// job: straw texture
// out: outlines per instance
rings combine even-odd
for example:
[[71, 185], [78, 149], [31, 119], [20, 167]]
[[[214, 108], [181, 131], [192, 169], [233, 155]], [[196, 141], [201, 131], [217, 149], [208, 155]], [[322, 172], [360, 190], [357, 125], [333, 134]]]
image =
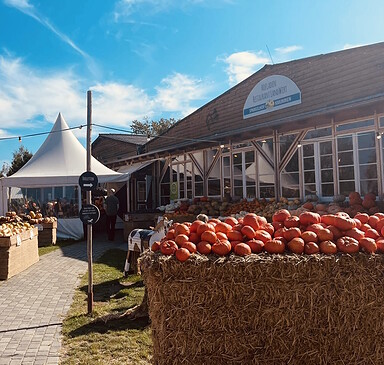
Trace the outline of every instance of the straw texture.
[[157, 252], [146, 251], [140, 258], [140, 266], [148, 292], [150, 314], [153, 338], [153, 359], [155, 364], [318, 364], [384, 364], [384, 255], [369, 255], [362, 253], [355, 255], [340, 254], [331, 256], [319, 255], [306, 256], [290, 255], [253, 254], [244, 259], [234, 255], [222, 258], [215, 255], [203, 256], [195, 253], [186, 263], [179, 263], [174, 257], [164, 256]]

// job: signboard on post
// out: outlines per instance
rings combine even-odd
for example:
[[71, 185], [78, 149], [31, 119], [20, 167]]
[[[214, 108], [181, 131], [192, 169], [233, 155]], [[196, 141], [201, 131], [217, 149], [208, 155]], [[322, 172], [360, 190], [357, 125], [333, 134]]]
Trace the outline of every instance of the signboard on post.
[[100, 211], [97, 206], [96, 206], [92, 204], [87, 204], [83, 206], [82, 207], [80, 211], [79, 216], [81, 220], [84, 224], [94, 224], [99, 220], [100, 216]]
[[86, 191], [91, 191], [95, 189], [96, 189], [98, 183], [98, 179], [96, 174], [90, 171], [85, 171], [87, 172], [82, 173], [79, 178], [79, 184], [81, 188], [81, 190]]

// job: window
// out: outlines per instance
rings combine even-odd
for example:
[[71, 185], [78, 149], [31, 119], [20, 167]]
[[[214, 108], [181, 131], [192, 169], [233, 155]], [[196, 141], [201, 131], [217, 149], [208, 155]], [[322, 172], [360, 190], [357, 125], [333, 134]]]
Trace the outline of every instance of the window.
[[[169, 165], [163, 177], [163, 178], [160, 182], [160, 204], [163, 205], [169, 204], [170, 200], [170, 170]], [[163, 167], [164, 166], [164, 162], [160, 165]]]
[[332, 197], [334, 194], [334, 189], [333, 164], [332, 141], [322, 141], [324, 142], [304, 143], [302, 153], [303, 163], [303, 194], [304, 196], [314, 194], [324, 197]]
[[348, 195], [350, 192], [357, 191], [362, 195], [371, 192], [378, 196], [378, 178], [377, 167], [376, 144], [376, 133], [373, 131], [346, 135], [337, 137], [337, 154], [339, 181], [339, 190], [341, 194]]
[[221, 179], [220, 162], [219, 164], [220, 158], [215, 161], [216, 155], [219, 151], [217, 149], [213, 149], [208, 151], [206, 156], [208, 169], [210, 170], [207, 183], [208, 185], [208, 196], [220, 196], [221, 194]]
[[374, 126], [374, 119], [369, 119], [367, 120], [359, 121], [348, 123], [336, 125], [336, 132], [344, 131], [353, 129], [360, 128], [370, 127]]
[[299, 176], [298, 155], [298, 151], [295, 151], [288, 163], [281, 173], [281, 193], [283, 197], [290, 198], [297, 198], [300, 196], [299, 183]]

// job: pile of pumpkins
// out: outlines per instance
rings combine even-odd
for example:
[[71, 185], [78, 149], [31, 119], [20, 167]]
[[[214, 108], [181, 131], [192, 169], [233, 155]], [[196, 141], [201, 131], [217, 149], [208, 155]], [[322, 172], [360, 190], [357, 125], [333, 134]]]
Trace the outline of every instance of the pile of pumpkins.
[[193, 222], [175, 223], [161, 240], [153, 243], [151, 249], [165, 255], [175, 255], [177, 260], [184, 262], [193, 254], [207, 255], [212, 254], [223, 256], [233, 253], [240, 256], [263, 253], [272, 254], [283, 254], [287, 253], [312, 255], [313, 254], [331, 254], [344, 253], [353, 254], [361, 251], [370, 254], [378, 252], [384, 252], [384, 213], [375, 213], [371, 215], [364, 213], [358, 213], [352, 218], [348, 213], [342, 212], [321, 215], [317, 213], [306, 211], [295, 217], [286, 208], [275, 211], [272, 217], [272, 223], [268, 223], [265, 217], [250, 213], [239, 219], [228, 217], [223, 221], [215, 218], [210, 219], [206, 222], [198, 220]]

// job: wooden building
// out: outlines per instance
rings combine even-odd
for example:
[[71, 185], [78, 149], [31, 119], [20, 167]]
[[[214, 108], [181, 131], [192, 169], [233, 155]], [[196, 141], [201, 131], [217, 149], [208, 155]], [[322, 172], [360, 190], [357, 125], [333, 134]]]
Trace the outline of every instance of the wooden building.
[[383, 181], [384, 169], [383, 157], [384, 109], [384, 42], [273, 65], [268, 65], [175, 124], [164, 134], [153, 139], [145, 144], [140, 154], [127, 154], [121, 157], [121, 164], [136, 164], [143, 161], [153, 161], [151, 181], [154, 201], [159, 205], [176, 198], [190, 198], [203, 196], [218, 197], [229, 195], [242, 198], [271, 197], [304, 198], [308, 195], [317, 194], [322, 200], [330, 200], [336, 194], [348, 195], [352, 190], [362, 194], [373, 193], [381, 198], [384, 191]]

